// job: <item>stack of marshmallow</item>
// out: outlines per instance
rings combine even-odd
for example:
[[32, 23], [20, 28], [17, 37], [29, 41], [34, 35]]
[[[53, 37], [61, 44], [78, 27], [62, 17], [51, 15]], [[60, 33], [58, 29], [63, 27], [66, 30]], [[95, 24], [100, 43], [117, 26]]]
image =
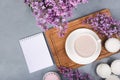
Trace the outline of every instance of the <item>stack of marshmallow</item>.
[[105, 78], [105, 80], [120, 80], [120, 78], [118, 77], [120, 74], [120, 60], [116, 60], [112, 62], [111, 66], [107, 65], [109, 64], [103, 63], [99, 64], [96, 69], [97, 74], [102, 78]]

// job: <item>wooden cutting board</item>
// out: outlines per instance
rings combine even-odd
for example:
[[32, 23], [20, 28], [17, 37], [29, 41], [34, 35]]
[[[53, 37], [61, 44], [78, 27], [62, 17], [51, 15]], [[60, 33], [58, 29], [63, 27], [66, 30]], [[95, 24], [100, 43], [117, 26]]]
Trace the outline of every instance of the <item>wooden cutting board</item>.
[[[111, 14], [109, 10], [110, 9], [104, 9], [99, 11], [86, 16], [70, 22], [69, 21], [68, 26], [69, 26], [67, 32], [63, 38], [62, 36], [62, 38], [58, 36], [58, 30], [54, 28], [52, 28], [45, 32], [45, 36], [48, 43], [48, 45], [51, 51], [51, 53], [55, 62], [57, 66], [58, 67], [63, 66], [73, 68], [77, 68], [81, 66], [82, 66], [82, 65], [74, 63], [74, 62], [70, 60], [66, 53], [65, 48], [65, 42], [67, 37], [70, 33], [76, 29], [83, 28], [88, 28], [93, 30], [91, 26], [90, 25], [82, 24], [84, 20], [91, 16], [91, 17], [96, 15], [98, 13], [106, 13], [111, 16]], [[105, 37], [100, 36], [98, 33], [97, 33], [100, 38], [101, 38], [102, 42], [102, 50], [100, 54], [100, 55], [97, 60], [99, 60], [103, 58], [111, 56], [112, 54], [116, 54], [115, 53], [111, 53], [107, 52], [107, 51], [104, 47], [104, 43], [107, 38]]]

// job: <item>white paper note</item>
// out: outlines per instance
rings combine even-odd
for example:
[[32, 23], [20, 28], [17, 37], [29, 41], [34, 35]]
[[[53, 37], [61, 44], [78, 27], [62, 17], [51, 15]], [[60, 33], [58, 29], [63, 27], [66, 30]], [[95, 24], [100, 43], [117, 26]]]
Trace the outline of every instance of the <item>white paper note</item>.
[[53, 65], [52, 57], [51, 59], [50, 53], [47, 46], [43, 33], [39, 33], [39, 34], [34, 35], [30, 37], [23, 39], [19, 41], [22, 49], [23, 50], [23, 54], [24, 54], [27, 65], [30, 73], [43, 69], [49, 67]]

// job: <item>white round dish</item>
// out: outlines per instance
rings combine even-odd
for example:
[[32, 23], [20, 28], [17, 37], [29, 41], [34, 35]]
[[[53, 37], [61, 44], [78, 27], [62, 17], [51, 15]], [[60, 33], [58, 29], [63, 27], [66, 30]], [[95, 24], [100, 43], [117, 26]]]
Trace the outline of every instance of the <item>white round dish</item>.
[[[96, 60], [100, 54], [101, 50], [101, 41], [97, 34], [91, 30], [90, 29], [82, 28], [83, 29], [78, 29], [73, 31], [73, 33], [72, 31], [68, 37], [67, 37], [65, 45], [65, 49], [68, 56], [73, 62], [80, 64], [88, 64]], [[97, 47], [95, 53], [93, 53], [93, 55], [89, 57], [82, 57], [77, 54], [74, 47], [75, 40], [81, 35], [85, 35], [84, 34], [86, 35], [87, 34], [91, 36], [95, 39]]]

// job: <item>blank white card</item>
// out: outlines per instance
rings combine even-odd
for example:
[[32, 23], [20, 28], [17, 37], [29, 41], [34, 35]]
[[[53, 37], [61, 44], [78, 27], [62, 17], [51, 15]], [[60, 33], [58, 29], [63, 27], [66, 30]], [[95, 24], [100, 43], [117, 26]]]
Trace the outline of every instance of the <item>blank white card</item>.
[[43, 33], [39, 33], [39, 34], [34, 35], [30, 37], [23, 39], [19, 41], [22, 49], [23, 50], [23, 54], [24, 54], [27, 65], [30, 73], [43, 69], [49, 67], [53, 65], [52, 57], [51, 59], [50, 53], [47, 46]]

